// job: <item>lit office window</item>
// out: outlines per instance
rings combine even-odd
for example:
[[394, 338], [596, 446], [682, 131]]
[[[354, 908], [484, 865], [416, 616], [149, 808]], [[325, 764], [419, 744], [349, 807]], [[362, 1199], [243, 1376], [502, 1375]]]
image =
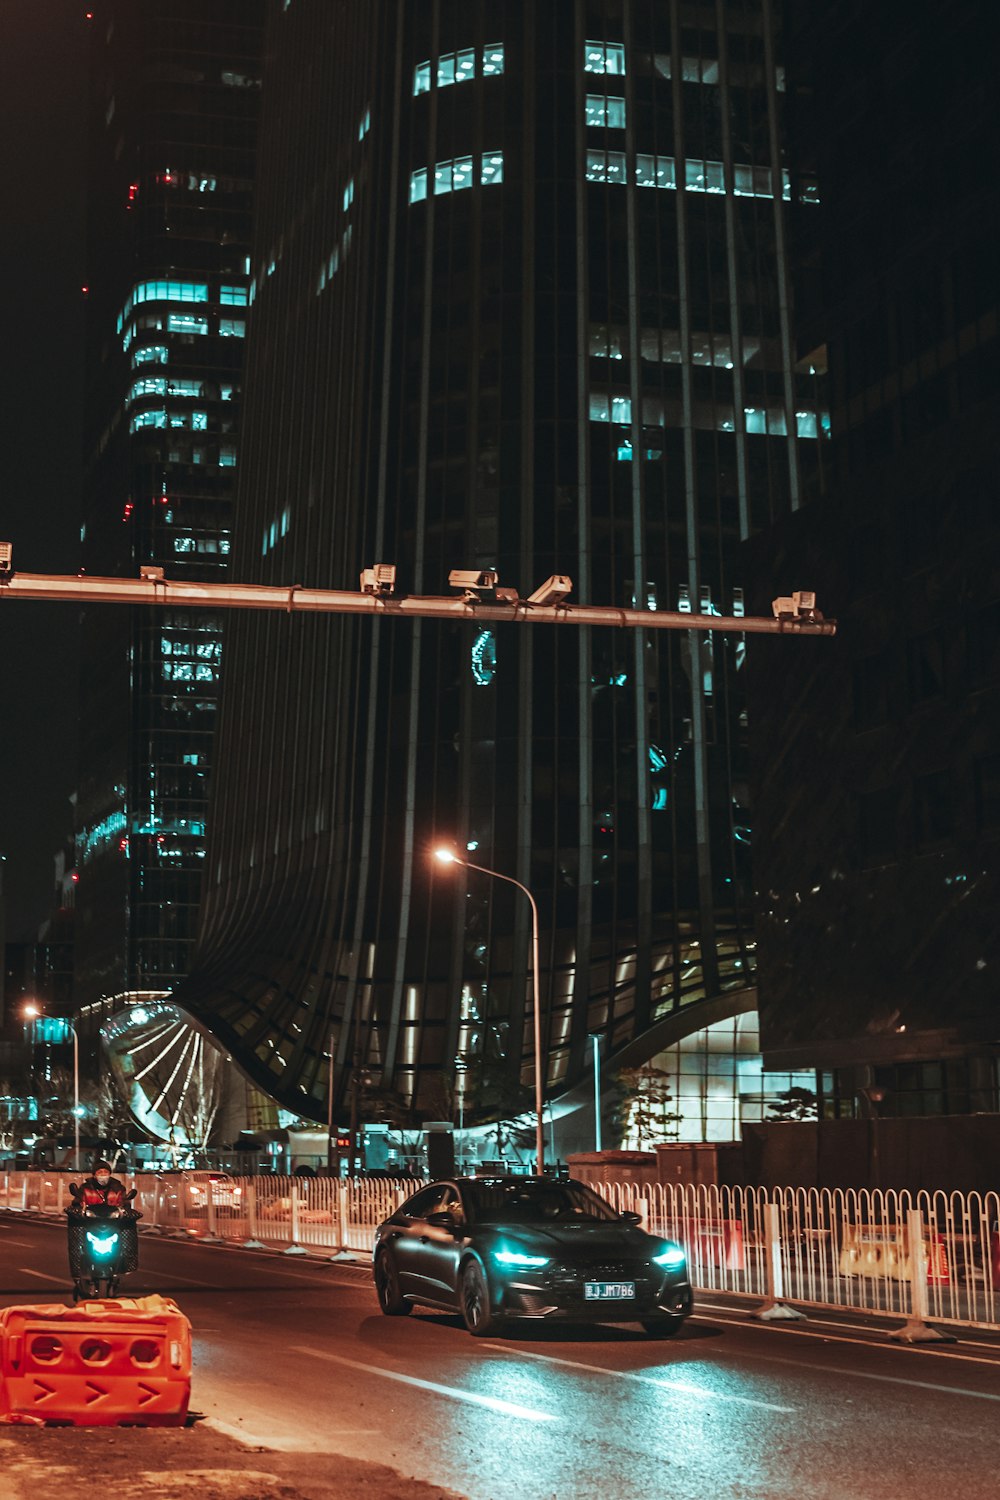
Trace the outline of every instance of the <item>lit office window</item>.
[[345, 213], [354, 201], [355, 191], [355, 184], [353, 176], [348, 182], [344, 189], [342, 202]]
[[[477, 56], [474, 49], [469, 48], [439, 56], [434, 67], [434, 75], [438, 89], [474, 79], [477, 73]], [[505, 60], [503, 43], [487, 44], [483, 49], [479, 67], [483, 76], [495, 76], [503, 73]], [[430, 92], [432, 75], [432, 62], [428, 60], [420, 63], [414, 68], [413, 96]]]
[[[474, 186], [476, 158], [468, 156], [435, 164], [433, 179], [433, 191], [435, 195], [443, 195]], [[484, 153], [480, 161], [480, 182], [484, 185], [495, 185], [503, 182], [503, 153]], [[418, 169], [411, 173], [409, 197], [410, 204], [427, 198], [428, 186], [428, 169]]]
[[132, 368], [144, 364], [158, 364], [165, 365], [168, 360], [168, 350], [166, 346], [155, 345], [147, 346], [136, 349], [132, 357]]
[[165, 396], [167, 392], [167, 384], [166, 377], [145, 377], [133, 383], [129, 393], [128, 404], [132, 404], [136, 400], [149, 395], [158, 395]]
[[585, 175], [587, 180], [594, 182], [624, 184], [626, 180], [626, 158], [624, 152], [594, 150], [587, 150]]
[[135, 285], [125, 303], [117, 322], [117, 332], [121, 332], [134, 307], [149, 301], [162, 301], [174, 303], [208, 302], [208, 288], [206, 284], [181, 281], [164, 280], [143, 282]]
[[366, 109], [358, 127], [358, 140], [361, 141], [365, 138], [371, 127], [371, 111], [369, 105]]
[[192, 315], [172, 314], [167, 317], [167, 332], [200, 335], [208, 334], [208, 322], [207, 318]]
[[199, 397], [202, 393], [202, 382], [188, 379], [170, 378], [167, 382], [167, 394], [172, 396], [193, 397]]
[[589, 415], [591, 421], [603, 422], [630, 423], [632, 414], [632, 406], [630, 398], [623, 396], [617, 396], [595, 392], [590, 394]]
[[625, 75], [625, 53], [623, 43], [607, 43], [589, 40], [584, 43], [584, 71], [589, 73], [621, 75]]
[[676, 188], [676, 166], [673, 158], [642, 154], [636, 154], [636, 185], [642, 187]]
[[587, 94], [585, 98], [585, 122], [588, 127], [625, 128], [626, 120], [625, 99], [620, 97]]
[[245, 320], [240, 318], [220, 318], [219, 325], [219, 336], [245, 338]]
[[150, 410], [137, 413], [130, 419], [130, 433], [134, 433], [139, 430], [148, 428], [157, 429], [165, 429], [167, 425], [167, 412], [162, 409]]
[[219, 300], [221, 305], [246, 306], [248, 302], [248, 295], [246, 287], [222, 285], [220, 289]]
[[505, 58], [504, 46], [501, 42], [496, 44], [488, 44], [484, 47], [482, 69], [484, 76], [501, 74], [504, 72]]
[[220, 445], [219, 451], [218, 464], [221, 467], [235, 467], [236, 463], [236, 452], [235, 447], [228, 445]]
[[688, 159], [685, 164], [685, 185], [689, 190], [713, 193], [725, 193], [725, 188], [723, 163], [719, 162]]

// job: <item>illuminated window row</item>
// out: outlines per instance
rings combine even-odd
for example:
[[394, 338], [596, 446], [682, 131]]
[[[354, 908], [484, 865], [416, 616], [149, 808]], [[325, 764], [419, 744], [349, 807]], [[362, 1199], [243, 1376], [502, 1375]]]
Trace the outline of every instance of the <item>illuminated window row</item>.
[[[123, 350], [128, 351], [137, 336], [148, 330], [186, 335], [203, 336], [208, 334], [210, 330], [208, 317], [193, 314], [171, 313], [165, 316], [157, 314], [147, 314], [139, 316], [123, 332]], [[223, 337], [245, 337], [245, 318], [219, 317], [218, 334]], [[140, 350], [134, 358], [133, 363], [142, 362]], [[151, 362], [167, 363], [165, 357]]]
[[[592, 392], [589, 401], [589, 417], [592, 422], [630, 424], [632, 420], [633, 404], [629, 396]], [[744, 429], [748, 435], [788, 436], [784, 407], [775, 405], [764, 408], [744, 408]], [[736, 431], [732, 407], [724, 404], [697, 403], [692, 410], [692, 425], [701, 430]], [[830, 428], [828, 413], [805, 408], [795, 412], [796, 434], [799, 438], [810, 439], [828, 436]], [[675, 427], [680, 425], [679, 417], [669, 419], [663, 401], [653, 396], [643, 396], [641, 421], [645, 427]], [[646, 457], [659, 456], [647, 453]]]
[[362, 141], [370, 130], [371, 126], [371, 109], [368, 105], [358, 126], [358, 141]]
[[133, 354], [131, 363], [133, 368], [146, 364], [158, 364], [165, 365], [168, 361], [168, 347], [160, 345], [152, 345], [138, 348]]
[[201, 555], [228, 555], [230, 548], [229, 538], [181, 536], [175, 537], [173, 549], [176, 554], [186, 554], [195, 553]]
[[208, 284], [183, 281], [163, 280], [165, 281], [148, 281], [136, 284], [127, 298], [122, 311], [118, 318], [117, 329], [120, 334], [134, 307], [149, 301], [164, 301], [174, 303], [202, 303], [208, 301]]
[[[433, 170], [432, 190], [435, 196], [473, 187], [476, 178], [476, 161], [480, 162], [478, 180], [484, 185], [503, 183], [503, 156], [501, 152], [485, 153], [480, 159], [469, 156], [438, 163]], [[425, 200], [428, 195], [428, 169], [417, 169], [411, 173], [409, 203]]]
[[585, 122], [588, 127], [619, 129], [624, 129], [626, 125], [626, 108], [625, 99], [621, 97], [587, 94], [585, 98]]
[[177, 429], [197, 431], [208, 431], [208, 415], [205, 411], [173, 412], [160, 408], [135, 413], [130, 422], [130, 432], [134, 433], [142, 429]]
[[[635, 182], [636, 186], [676, 190], [678, 186], [678, 165], [675, 158], [638, 153], [635, 162]], [[607, 184], [623, 185], [628, 181], [627, 160], [625, 152], [587, 149], [585, 176], [587, 180]], [[724, 163], [695, 159], [687, 159], [684, 164], [683, 184], [687, 190], [722, 195], [726, 192]], [[736, 164], [733, 169], [733, 191], [735, 196], [769, 198], [773, 196], [771, 168]], [[782, 198], [787, 201], [791, 198], [790, 173], [784, 168], [781, 174]], [[817, 196], [806, 199], [803, 193], [803, 201], [818, 201]]]
[[145, 396], [164, 396], [197, 398], [203, 395], [203, 381], [161, 376], [146, 376], [134, 382], [130, 390], [128, 400], [128, 405]]
[[320, 294], [334, 277], [341, 265], [346, 259], [350, 251], [353, 238], [353, 226], [349, 223], [345, 229], [339, 245], [335, 245], [321, 269], [316, 291], [316, 295]]
[[[477, 53], [471, 48], [439, 56], [436, 66], [436, 84], [440, 88], [474, 79], [477, 73]], [[484, 45], [479, 63], [479, 71], [482, 76], [494, 76], [504, 73], [504, 47], [502, 43]], [[414, 71], [413, 92], [414, 96], [429, 92], [431, 87], [431, 61], [427, 60], [417, 65]]]

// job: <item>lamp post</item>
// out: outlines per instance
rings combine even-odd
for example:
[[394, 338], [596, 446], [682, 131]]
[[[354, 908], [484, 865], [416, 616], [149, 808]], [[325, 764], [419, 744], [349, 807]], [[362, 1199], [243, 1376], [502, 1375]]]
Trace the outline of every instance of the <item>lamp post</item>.
[[600, 1064], [600, 1033], [591, 1033], [590, 1038], [593, 1048], [594, 1094], [595, 1118], [595, 1152], [601, 1152], [602, 1148], [601, 1093]]
[[[79, 1053], [78, 1036], [75, 1023], [65, 1018], [72, 1034], [73, 1045], [74, 1106], [73, 1110], [74, 1122], [74, 1171], [79, 1172], [80, 1168], [80, 1113], [79, 1090]], [[43, 1015], [40, 1007], [34, 1002], [28, 1002], [23, 1006], [22, 1013], [26, 1021], [39, 1019]]]
[[535, 1062], [536, 1172], [541, 1176], [544, 1164], [543, 1110], [539, 959], [539, 919], [536, 901], [529, 888], [513, 877], [469, 861], [462, 858], [451, 849], [441, 848], [434, 851], [436, 859], [445, 864], [457, 864], [514, 885], [526, 895], [531, 906], [532, 920], [533, 1031]]

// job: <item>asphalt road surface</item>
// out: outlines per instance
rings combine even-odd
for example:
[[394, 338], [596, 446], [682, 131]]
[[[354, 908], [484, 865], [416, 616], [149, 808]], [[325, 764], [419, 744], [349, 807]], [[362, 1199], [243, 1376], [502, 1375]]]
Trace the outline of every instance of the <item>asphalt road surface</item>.
[[[317, 1495], [336, 1494], [337, 1457], [376, 1461], [433, 1487], [475, 1500], [898, 1500], [915, 1495], [995, 1500], [1000, 1493], [1000, 1344], [965, 1336], [944, 1347], [887, 1343], [886, 1327], [820, 1313], [797, 1325], [754, 1323], [743, 1305], [706, 1295], [678, 1338], [656, 1342], [631, 1325], [573, 1331], [535, 1324], [515, 1325], [501, 1336], [474, 1340], [455, 1319], [418, 1309], [410, 1318], [385, 1319], [378, 1310], [367, 1267], [143, 1235], [140, 1270], [125, 1285], [127, 1295], [171, 1295], [191, 1319], [195, 1335], [192, 1407], [206, 1419], [199, 1426], [247, 1443], [259, 1468], [265, 1452], [313, 1457]], [[62, 1227], [0, 1214], [0, 1305], [64, 1300], [68, 1283]], [[154, 1435], [131, 1429], [118, 1439], [135, 1445], [136, 1462]], [[283, 1493], [314, 1500], [301, 1478]], [[48, 1429], [31, 1435], [37, 1453]], [[369, 1500], [384, 1493], [373, 1481]]]

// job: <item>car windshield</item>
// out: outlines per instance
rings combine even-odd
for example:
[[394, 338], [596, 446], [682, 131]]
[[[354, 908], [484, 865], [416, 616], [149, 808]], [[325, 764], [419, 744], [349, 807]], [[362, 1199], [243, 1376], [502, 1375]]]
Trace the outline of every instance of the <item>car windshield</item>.
[[524, 1181], [493, 1181], [486, 1179], [467, 1184], [463, 1194], [472, 1218], [479, 1222], [494, 1222], [536, 1224], [585, 1220], [610, 1222], [618, 1221], [618, 1214], [594, 1192], [579, 1184]]

